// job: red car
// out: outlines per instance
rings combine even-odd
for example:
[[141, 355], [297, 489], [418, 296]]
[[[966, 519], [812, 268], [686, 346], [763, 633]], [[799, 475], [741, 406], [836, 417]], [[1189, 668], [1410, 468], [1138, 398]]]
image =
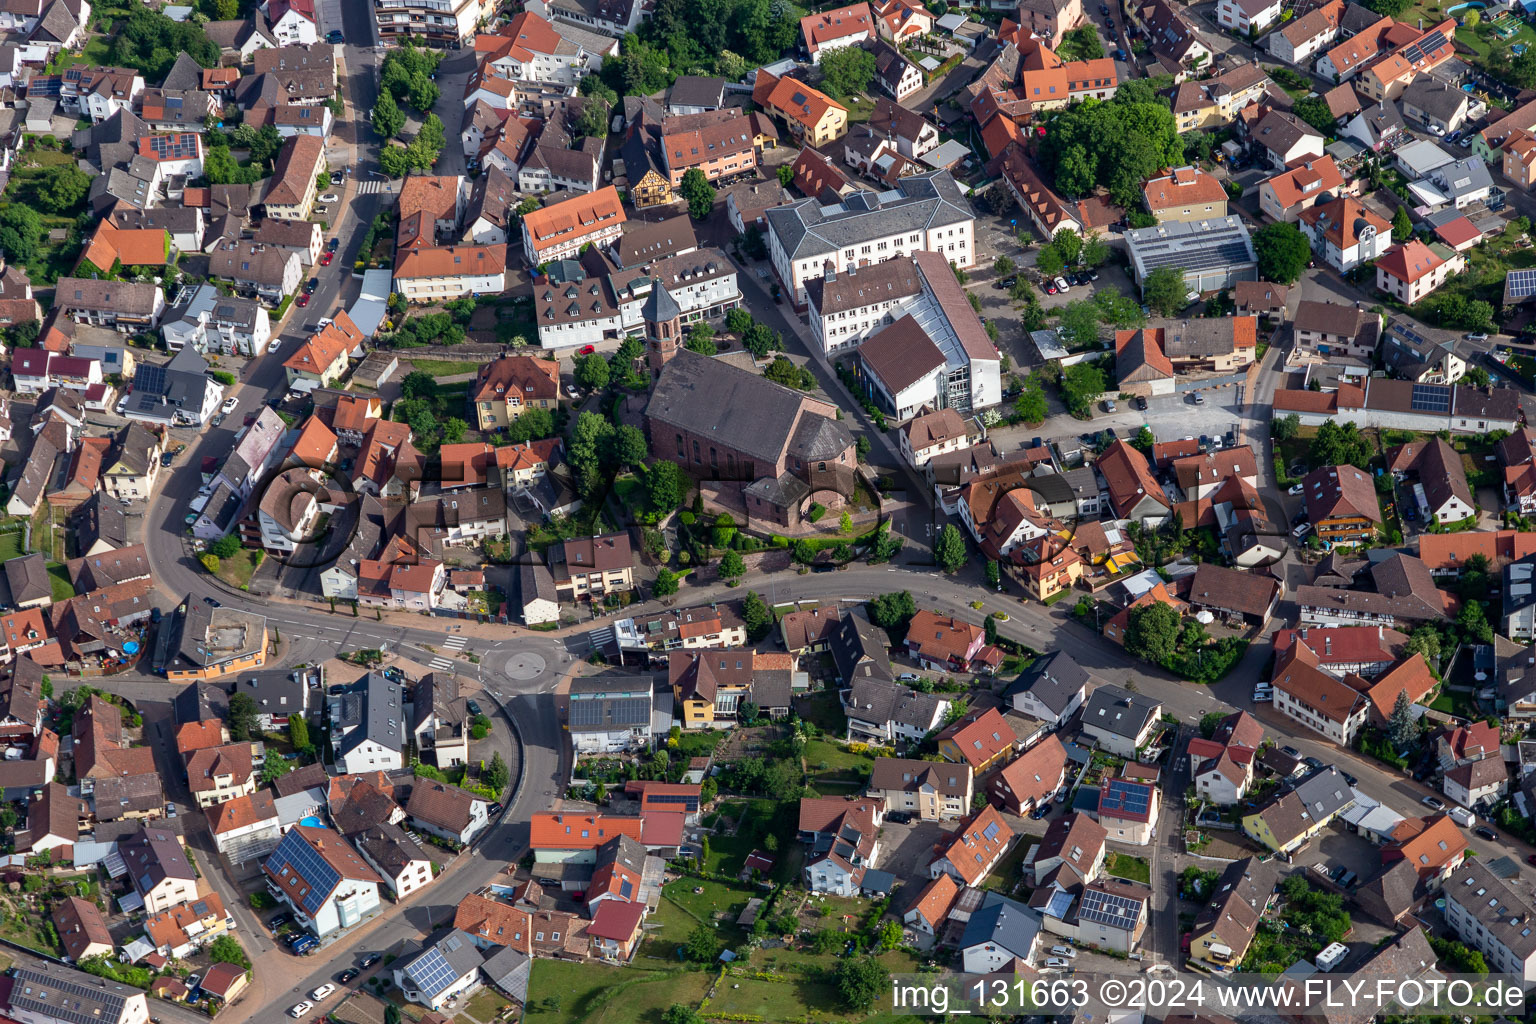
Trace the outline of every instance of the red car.
[[308, 293], [301, 293], [298, 297], [295, 304], [299, 307], [303, 307], [307, 305], [310, 297]]
[[320, 266], [328, 266], [333, 262], [334, 256], [334, 252], [325, 252], [320, 259]]
[[579, 350], [579, 355], [587, 355], [595, 353], [595, 345], [589, 344]]

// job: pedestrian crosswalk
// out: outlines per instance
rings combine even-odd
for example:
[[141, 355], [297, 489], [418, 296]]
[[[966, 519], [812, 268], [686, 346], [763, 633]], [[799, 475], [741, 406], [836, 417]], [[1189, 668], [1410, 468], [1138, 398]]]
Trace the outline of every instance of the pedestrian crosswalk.
[[382, 180], [370, 180], [355, 181], [356, 190], [358, 194], [368, 194], [377, 193], [385, 191], [386, 182]]
[[448, 656], [438, 656], [429, 664], [429, 668], [435, 671], [445, 671], [453, 667], [450, 657], [455, 657], [462, 653], [467, 642], [463, 636], [451, 636], [446, 639], [442, 645]]

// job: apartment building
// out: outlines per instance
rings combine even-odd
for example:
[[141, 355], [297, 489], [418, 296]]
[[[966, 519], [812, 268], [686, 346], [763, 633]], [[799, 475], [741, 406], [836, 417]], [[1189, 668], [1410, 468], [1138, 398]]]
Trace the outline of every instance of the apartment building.
[[605, 247], [622, 236], [626, 217], [616, 188], [609, 186], [594, 192], [561, 197], [522, 217], [523, 256], [530, 266], [539, 266], [550, 261], [573, 258], [586, 246]]
[[505, 290], [507, 245], [461, 245], [397, 250], [393, 279], [394, 290], [411, 303], [441, 302], [471, 295], [495, 294]]
[[493, 21], [497, 8], [493, 0], [373, 0], [379, 35], [387, 46], [409, 37], [435, 47], [442, 47], [469, 42], [480, 27]]
[[1380, 314], [1369, 312], [1356, 306], [1303, 299], [1298, 305], [1293, 324], [1297, 350], [1332, 360], [1344, 357], [1368, 366], [1372, 361], [1381, 336], [1382, 319]]
[[969, 203], [950, 173], [942, 170], [900, 179], [895, 189], [882, 193], [858, 192], [829, 207], [812, 198], [767, 210], [769, 253], [778, 280], [790, 295], [796, 310], [807, 308], [806, 281], [823, 276], [827, 263], [845, 273], [924, 250], [936, 253], [962, 270], [975, 265], [973, 237], [974, 215]]
[[557, 592], [565, 591], [567, 599], [596, 598], [634, 589], [634, 560], [628, 535], [621, 533], [589, 538], [580, 538], [567, 541], [558, 547], [550, 549], [551, 567]]
[[1491, 970], [1518, 976], [1526, 987], [1536, 983], [1536, 931], [1532, 928], [1529, 901], [1514, 891], [1477, 858], [1469, 858], [1444, 883], [1441, 894], [1445, 901], [1446, 922], [1464, 943], [1482, 953]]
[[809, 146], [821, 146], [845, 134], [848, 126], [848, 110], [822, 92], [794, 78], [776, 76], [761, 68], [754, 83], [753, 102], [763, 109], [784, 119], [794, 137]]

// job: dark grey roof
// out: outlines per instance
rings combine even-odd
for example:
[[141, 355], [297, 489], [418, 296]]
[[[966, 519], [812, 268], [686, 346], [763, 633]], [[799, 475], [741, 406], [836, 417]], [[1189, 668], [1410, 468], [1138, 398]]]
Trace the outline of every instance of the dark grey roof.
[[1062, 714], [1075, 696], [1092, 682], [1092, 676], [1065, 651], [1056, 649], [1036, 659], [1003, 696], [1010, 697], [1017, 693], [1027, 692], [1058, 715]]
[[1361, 4], [1351, 2], [1345, 8], [1339, 20], [1339, 26], [1341, 34], [1344, 38], [1352, 37], [1380, 22], [1381, 15]]
[[839, 421], [808, 413], [802, 417], [789, 446], [789, 454], [805, 462], [837, 458], [853, 446], [854, 440], [848, 429]]
[[470, 935], [457, 929], [449, 929], [432, 938], [425, 948], [396, 968], [408, 981], [410, 987], [435, 998], [460, 978], [478, 971], [485, 957]]
[[521, 1003], [526, 1002], [527, 986], [531, 968], [531, 958], [509, 946], [500, 946], [481, 964], [481, 970], [491, 984], [511, 998]]
[[130, 998], [144, 996], [142, 990], [90, 975], [66, 966], [39, 960], [15, 967], [10, 990], [10, 1008], [27, 1017], [58, 1021], [64, 1024], [115, 1024], [126, 1016]]
[[685, 75], [677, 78], [670, 89], [667, 99], [669, 106], [699, 106], [707, 109], [721, 107], [725, 93], [726, 79], [722, 77], [708, 77]]
[[1041, 932], [1041, 917], [1025, 905], [989, 890], [983, 898], [981, 907], [971, 914], [958, 946], [963, 950], [981, 944], [996, 945], [1022, 959], [1027, 959], [1032, 952]]
[[776, 464], [805, 401], [801, 394], [726, 362], [682, 349], [664, 366], [644, 413], [648, 419], [701, 436], [716, 438], [722, 446], [759, 458], [771, 465]]
[[1408, 85], [1401, 98], [1403, 103], [1421, 110], [1438, 120], [1445, 121], [1452, 119], [1469, 100], [1469, 95], [1460, 89], [1426, 76], [1418, 76]]
[[681, 308], [669, 291], [659, 279], [652, 277], [652, 285], [650, 293], [642, 307], [641, 314], [643, 320], [650, 323], [662, 323], [674, 320], [681, 316]]
[[1082, 716], [1082, 723], [1127, 738], [1134, 738], [1139, 735], [1149, 719], [1156, 713], [1160, 705], [1152, 698], [1109, 683], [1098, 687], [1088, 697]]
[[835, 252], [871, 239], [926, 230], [973, 220], [974, 215], [966, 198], [948, 171], [941, 170], [898, 180], [897, 189], [882, 193], [854, 193], [841, 206], [827, 207], [812, 198], [765, 211], [770, 230], [777, 235], [788, 258], [794, 260]]
[[366, 739], [370, 739], [387, 749], [400, 750], [404, 741], [403, 698], [400, 685], [378, 672], [370, 672], [351, 686], [343, 696], [343, 725], [354, 726], [334, 744], [336, 755], [342, 756], [354, 749]]
[[184, 348], [164, 367], [141, 362], [136, 370], [133, 392], [127, 411], [159, 419], [171, 419], [176, 409], [181, 409], [192, 415], [200, 414], [207, 389], [216, 385], [207, 377], [208, 364], [198, 352], [189, 346]]
[[787, 509], [794, 505], [806, 496], [811, 490], [806, 483], [792, 473], [786, 472], [777, 477], [765, 476], [757, 480], [744, 490], [743, 495], [750, 499], [761, 500], [776, 508]]
[[555, 588], [553, 577], [538, 555], [529, 553], [519, 560], [519, 577], [521, 601], [525, 608], [535, 600], [542, 599], [558, 603], [558, 594]]
[[119, 852], [128, 868], [129, 875], [136, 889], [142, 896], [166, 879], [195, 880], [197, 876], [176, 833], [161, 827], [141, 826], [136, 833], [119, 842]]
[[846, 702], [849, 716], [875, 724], [893, 723], [926, 729], [933, 724], [938, 705], [945, 700], [939, 695], [917, 691], [902, 684], [869, 678], [853, 680]]
[[884, 629], [875, 625], [860, 612], [856, 611], [844, 616], [830, 642], [830, 650], [840, 677], [847, 685], [863, 678], [891, 682], [894, 678], [888, 655], [889, 638]]
[[202, 67], [184, 51], [179, 53], [172, 67], [161, 84], [161, 89], [182, 91], [199, 89], [202, 81]]
[[3, 565], [13, 604], [18, 605], [52, 597], [52, 588], [45, 556], [39, 552], [7, 560]]
[[351, 838], [372, 863], [389, 874], [391, 878], [395, 877], [412, 862], [429, 859], [399, 826], [386, 822], [368, 827]]
[[194, 682], [177, 694], [172, 700], [174, 719], [178, 725], [211, 720], [223, 720], [227, 717], [228, 693], [219, 686], [204, 682]]

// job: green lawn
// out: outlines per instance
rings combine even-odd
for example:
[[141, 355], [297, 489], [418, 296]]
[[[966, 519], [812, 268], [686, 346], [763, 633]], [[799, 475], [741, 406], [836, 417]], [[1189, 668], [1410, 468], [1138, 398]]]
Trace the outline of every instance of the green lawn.
[[804, 760], [808, 770], [814, 774], [831, 773], [835, 776], [840, 773], [853, 771], [862, 768], [866, 770], [873, 764], [874, 757], [867, 753], [855, 753], [844, 749], [830, 741], [822, 739], [808, 741], [804, 750]]
[[689, 934], [700, 922], [683, 910], [679, 904], [672, 899], [663, 897], [655, 911], [647, 918], [646, 925], [660, 925], [655, 928], [646, 928], [637, 957], [653, 957], [670, 961], [677, 960], [677, 948], [685, 942]]
[[1150, 865], [1146, 859], [1119, 853], [1111, 853], [1106, 859], [1106, 872], [1112, 875], [1134, 881], [1150, 884]]
[[477, 373], [483, 364], [479, 362], [455, 361], [428, 359], [408, 359], [413, 368], [430, 374], [438, 378], [455, 375]]
[[762, 837], [773, 832], [773, 820], [779, 809], [778, 802], [766, 799], [747, 801], [732, 801], [722, 807], [720, 821], [728, 824], [716, 823], [719, 831], [709, 836], [710, 850], [706, 865], [708, 871], [736, 877], [744, 865], [747, 857], [762, 841]]
[[744, 908], [749, 899], [758, 894], [755, 888], [710, 880], [693, 878], [681, 878], [665, 886], [662, 893], [699, 922], [712, 923], [721, 912], [730, 925], [722, 924], [720, 929], [722, 933], [735, 930], [734, 921]]
[[502, 1006], [508, 1005], [508, 1000], [492, 988], [484, 988], [469, 999], [464, 1008], [465, 1014], [471, 1019], [483, 1022], [489, 1022], [495, 1019], [498, 1011]]
[[220, 567], [217, 574], [220, 579], [240, 589], [247, 587], [251, 578], [259, 564], [257, 556], [265, 554], [263, 552], [243, 549], [234, 556], [220, 561]]
[[47, 566], [52, 592], [52, 598], [55, 603], [66, 601], [75, 596], [76, 592], [70, 581], [65, 565], [53, 563]]
[[1024, 833], [1018, 837], [1013, 848], [987, 877], [984, 881], [982, 887], [1007, 894], [1013, 891], [1014, 887], [1019, 884], [1022, 878], [1022, 866], [1030, 847], [1037, 844], [1040, 837]]
[[530, 999], [523, 1018], [531, 1024], [611, 1024], [660, 1024], [661, 1014], [674, 1002], [697, 1006], [712, 980], [710, 974], [682, 969], [658, 970], [539, 959], [534, 962], [528, 988]]
[[1443, 690], [1439, 696], [1429, 705], [1432, 709], [1463, 718], [1472, 719], [1479, 717], [1479, 712], [1474, 702], [1472, 692]]
[[22, 547], [23, 531], [18, 530], [0, 534], [0, 561], [8, 560], [22, 556], [25, 552]]
[[814, 725], [824, 733], [833, 736], [843, 736], [846, 731], [846, 719], [836, 691], [824, 690], [799, 698], [796, 703], [796, 710], [802, 719]]

